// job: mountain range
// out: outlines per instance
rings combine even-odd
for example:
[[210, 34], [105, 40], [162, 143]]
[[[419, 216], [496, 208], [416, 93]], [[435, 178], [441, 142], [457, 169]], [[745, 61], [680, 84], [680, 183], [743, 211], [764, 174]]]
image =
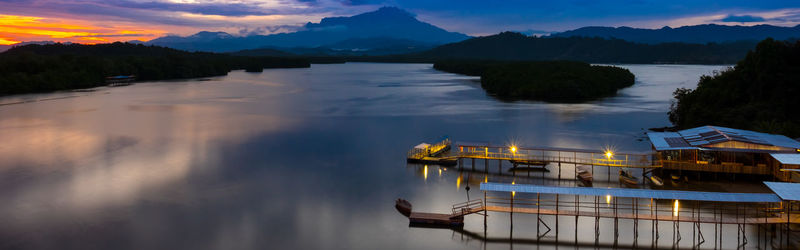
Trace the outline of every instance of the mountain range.
[[777, 40], [785, 40], [795, 38], [800, 38], [800, 25], [792, 27], [786, 27], [767, 25], [743, 26], [730, 26], [711, 24], [705, 24], [701, 25], [684, 26], [676, 28], [671, 28], [667, 26], [660, 29], [646, 29], [626, 27], [586, 27], [554, 34], [549, 37], [571, 37], [576, 36], [591, 37], [614, 38], [634, 42], [652, 44], [673, 42], [692, 43], [716, 43], [749, 40], [750, 41], [760, 41], [766, 38], [770, 37]]
[[326, 48], [332, 51], [358, 51], [365, 52], [386, 47], [396, 48], [404, 48], [401, 53], [420, 50], [442, 44], [461, 41], [471, 37], [461, 33], [450, 32], [430, 24], [417, 20], [414, 15], [404, 10], [393, 7], [383, 7], [375, 11], [348, 17], [332, 17], [324, 18], [318, 23], [306, 23], [301, 30], [296, 32], [267, 35], [235, 36], [222, 32], [210, 32], [204, 31], [187, 37], [175, 36], [166, 36], [149, 41], [144, 44], [156, 45], [192, 51], [227, 52], [258, 48]]
[[[307, 22], [299, 31], [279, 34], [238, 36], [223, 32], [202, 31], [189, 36], [170, 35], [144, 42], [135, 40], [129, 42], [161, 46], [190, 51], [229, 52], [243, 51], [237, 54], [255, 53], [261, 55], [285, 56], [290, 55], [313, 56], [375, 56], [399, 54], [414, 54], [431, 50], [427, 55], [440, 54], [457, 46], [447, 46], [473, 38], [465, 34], [448, 31], [428, 23], [420, 21], [411, 13], [395, 7], [383, 7], [374, 11], [347, 17], [332, 17], [324, 18], [318, 23]], [[551, 39], [574, 37], [601, 38], [608, 40], [623, 40], [628, 42], [655, 45], [666, 43], [687, 43], [692, 44], [727, 43], [747, 41], [751, 44], [769, 37], [779, 40], [795, 39], [800, 38], [800, 26], [786, 27], [767, 25], [745, 26], [730, 26], [709, 24], [673, 28], [647, 29], [624, 27], [585, 27], [560, 33], [536, 30], [528, 30], [521, 32], [525, 35]], [[492, 44], [498, 52], [506, 48], [516, 48], [512, 45]], [[736, 48], [734, 55], [739, 53], [738, 46], [729, 44], [719, 47]], [[512, 55], [486, 55], [495, 58], [516, 57]], [[508, 53], [530, 54], [529, 51], [513, 51]], [[12, 46], [0, 46], [0, 52], [11, 47]], [[540, 51], [540, 53], [551, 53], [551, 51]], [[535, 40], [540, 44], [545, 40]]]
[[500, 34], [469, 39], [461, 42], [442, 45], [427, 51], [406, 55], [400, 58], [410, 61], [473, 60], [523, 61], [564, 60], [579, 61], [591, 63], [627, 63], [644, 64], [659, 63], [682, 64], [732, 64], [741, 59], [758, 42], [752, 41], [743, 41], [702, 44], [680, 43], [668, 43], [650, 44], [638, 43], [617, 39], [609, 39], [598, 37], [536, 37], [514, 32], [504, 32]]

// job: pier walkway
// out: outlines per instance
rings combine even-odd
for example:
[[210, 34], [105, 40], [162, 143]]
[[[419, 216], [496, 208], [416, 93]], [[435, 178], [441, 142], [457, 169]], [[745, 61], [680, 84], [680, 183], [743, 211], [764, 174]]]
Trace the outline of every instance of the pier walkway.
[[434, 144], [419, 144], [407, 153], [408, 162], [445, 165], [455, 165], [458, 160], [469, 159], [476, 159], [508, 161], [515, 165], [539, 165], [543, 166], [551, 163], [562, 164], [632, 168], [643, 168], [648, 169], [662, 167], [651, 160], [652, 156], [648, 154], [626, 153], [608, 151], [567, 148], [533, 147], [507, 146], [493, 146], [488, 144], [472, 143], [457, 143], [453, 145], [449, 138]]

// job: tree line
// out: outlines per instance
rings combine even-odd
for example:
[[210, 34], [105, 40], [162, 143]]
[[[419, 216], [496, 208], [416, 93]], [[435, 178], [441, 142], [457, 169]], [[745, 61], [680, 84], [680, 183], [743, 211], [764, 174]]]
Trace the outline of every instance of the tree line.
[[264, 68], [286, 68], [311, 67], [307, 59], [297, 58], [267, 57], [249, 57], [201, 52], [188, 52], [162, 47], [116, 42], [118, 43], [92, 45], [70, 44], [29, 45], [12, 48], [0, 54], [0, 95], [4, 95], [96, 87], [106, 85], [105, 78], [110, 76], [125, 75], [134, 75], [138, 81], [160, 80], [204, 77], [225, 75], [232, 70], [245, 69], [249, 71], [260, 71]]
[[503, 100], [537, 100], [549, 102], [569, 103], [582, 102], [616, 95], [617, 90], [634, 85], [635, 77], [629, 70], [612, 66], [594, 66], [587, 63], [571, 61], [530, 61], [524, 62], [449, 60], [435, 63], [433, 68], [443, 71], [481, 77], [481, 86], [489, 93]]
[[679, 129], [688, 128], [705, 125], [715, 125], [773, 133], [783, 134], [795, 138], [800, 137], [800, 117], [797, 110], [800, 105], [800, 41], [789, 42], [766, 39], [760, 43], [733, 67], [713, 75], [701, 77], [695, 89], [678, 88], [674, 93], [675, 100], [669, 112], [669, 119]]

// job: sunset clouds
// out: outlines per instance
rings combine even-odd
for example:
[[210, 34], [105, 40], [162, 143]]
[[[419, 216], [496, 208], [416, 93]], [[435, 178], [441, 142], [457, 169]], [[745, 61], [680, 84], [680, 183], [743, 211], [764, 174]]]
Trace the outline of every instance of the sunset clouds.
[[188, 35], [201, 31], [222, 31], [237, 35], [265, 34], [296, 31], [308, 22], [319, 22], [322, 17], [347, 16], [374, 10], [385, 5], [400, 7], [418, 14], [418, 18], [449, 30], [475, 35], [491, 34], [507, 30], [535, 30], [560, 31], [586, 26], [626, 26], [651, 28], [709, 23], [744, 25], [769, 24], [788, 26], [800, 24], [800, 1], [691, 1], [687, 0], [665, 1], [634, 0], [596, 1], [583, 0], [561, 1], [519, 1], [515, 0], [492, 2], [473, 0], [447, 1], [414, 0], [410, 1], [392, 0], [382, 1], [358, 0], [140, 0], [0, 0], [0, 46], [25, 41], [49, 41], [91, 43], [137, 40], [145, 41], [168, 34]]

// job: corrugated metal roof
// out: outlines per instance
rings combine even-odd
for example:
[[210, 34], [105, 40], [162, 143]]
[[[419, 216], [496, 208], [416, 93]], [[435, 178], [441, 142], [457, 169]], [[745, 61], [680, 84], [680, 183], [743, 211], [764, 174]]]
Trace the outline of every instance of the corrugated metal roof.
[[764, 193], [734, 193], [712, 192], [685, 191], [669, 190], [658, 190], [615, 188], [568, 187], [561, 187], [521, 184], [516, 185], [501, 183], [481, 183], [480, 189], [486, 191], [492, 191], [530, 193], [561, 194], [574, 195], [604, 196], [609, 195], [614, 197], [668, 199], [726, 202], [780, 202], [781, 200], [776, 194]]
[[647, 132], [650, 141], [656, 150], [669, 150], [692, 149], [697, 149], [697, 147], [693, 147], [687, 143], [680, 146], [676, 146], [675, 143], [668, 142], [674, 140], [673, 138], [679, 138], [683, 139], [679, 133], [673, 132]]
[[771, 156], [782, 164], [799, 165], [800, 165], [800, 154], [796, 154], [778, 153], [771, 153], [770, 156]]
[[695, 128], [683, 130], [676, 132], [651, 132], [647, 134], [651, 142], [657, 150], [666, 150], [695, 149], [698, 147], [730, 141], [737, 141], [747, 143], [781, 147], [791, 149], [800, 149], [800, 142], [782, 135], [770, 134], [751, 131], [714, 126], [704, 126]]
[[775, 182], [765, 182], [763, 183], [782, 199], [792, 201], [800, 201], [800, 183]]

